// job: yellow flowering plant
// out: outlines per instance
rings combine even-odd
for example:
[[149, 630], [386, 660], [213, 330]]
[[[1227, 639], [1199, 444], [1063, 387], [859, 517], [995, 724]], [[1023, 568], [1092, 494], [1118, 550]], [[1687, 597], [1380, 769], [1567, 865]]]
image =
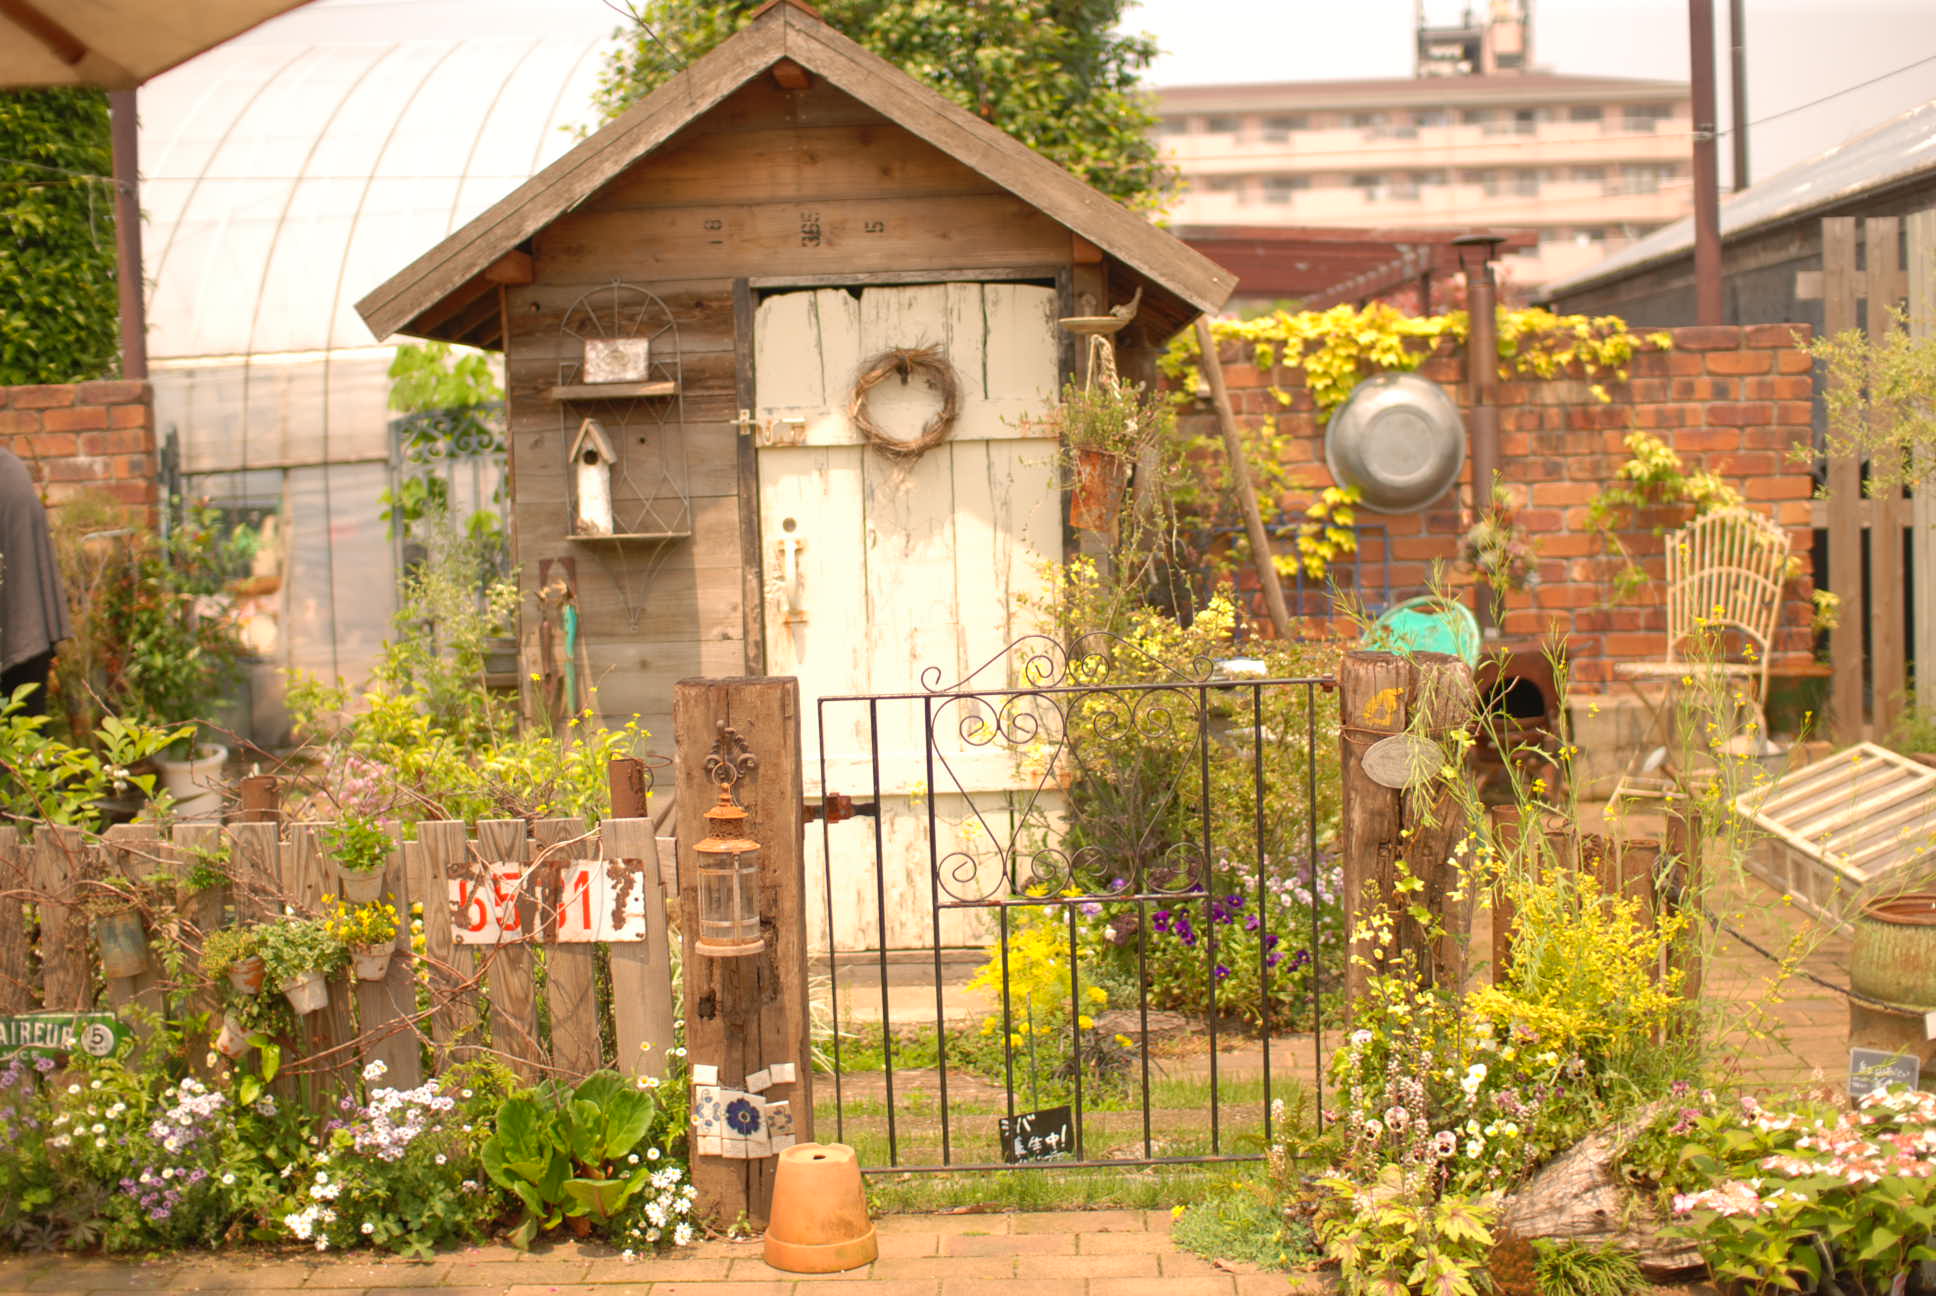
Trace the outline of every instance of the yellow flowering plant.
[[[395, 940], [399, 929], [399, 914], [395, 906], [386, 902], [350, 904], [335, 899], [331, 915], [327, 920], [329, 933], [347, 947], [386, 945]], [[334, 897], [325, 897], [327, 903]]]

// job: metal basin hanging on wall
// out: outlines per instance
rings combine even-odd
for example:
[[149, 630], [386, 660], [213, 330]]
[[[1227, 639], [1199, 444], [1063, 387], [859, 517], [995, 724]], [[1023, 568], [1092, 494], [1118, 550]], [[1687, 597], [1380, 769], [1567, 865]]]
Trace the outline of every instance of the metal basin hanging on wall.
[[1328, 424], [1325, 446], [1326, 459], [1332, 475], [1340, 484], [1358, 487], [1364, 506], [1379, 512], [1396, 514], [1420, 512], [1456, 483], [1465, 458], [1466, 434], [1456, 405], [1437, 384], [1414, 374], [1387, 373], [1370, 377], [1359, 384]]

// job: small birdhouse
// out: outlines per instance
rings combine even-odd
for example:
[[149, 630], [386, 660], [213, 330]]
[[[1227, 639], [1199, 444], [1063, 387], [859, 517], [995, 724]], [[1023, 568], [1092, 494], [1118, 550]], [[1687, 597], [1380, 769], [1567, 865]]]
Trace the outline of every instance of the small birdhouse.
[[585, 535], [610, 535], [613, 531], [612, 474], [616, 458], [612, 444], [598, 421], [590, 417], [583, 419], [571, 449], [570, 460], [573, 466], [575, 511], [574, 526], [577, 533]]

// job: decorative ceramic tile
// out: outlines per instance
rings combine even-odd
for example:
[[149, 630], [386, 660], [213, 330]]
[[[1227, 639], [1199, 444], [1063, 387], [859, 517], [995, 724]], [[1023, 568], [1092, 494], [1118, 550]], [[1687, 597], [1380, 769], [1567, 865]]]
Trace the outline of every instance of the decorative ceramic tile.
[[768, 1131], [775, 1136], [785, 1135], [791, 1136], [795, 1131], [790, 1101], [768, 1101], [764, 1106]]
[[744, 1087], [749, 1091], [756, 1093], [762, 1093], [771, 1086], [772, 1080], [769, 1070], [763, 1069], [747, 1074]]
[[723, 1155], [730, 1159], [754, 1159], [770, 1155], [764, 1103], [757, 1095], [735, 1090], [721, 1090], [720, 1096], [722, 1107], [720, 1134], [725, 1144]]
[[690, 1074], [690, 1082], [696, 1088], [700, 1086], [717, 1086], [719, 1083], [718, 1066], [709, 1064], [696, 1064], [691, 1067]]
[[697, 1155], [719, 1157], [724, 1155], [724, 1142], [717, 1134], [703, 1134], [696, 1139]]
[[770, 1065], [767, 1069], [771, 1085], [791, 1084], [797, 1082], [797, 1068], [794, 1062], [785, 1062]]
[[722, 1116], [723, 1111], [722, 1094], [726, 1092], [715, 1086], [696, 1086], [692, 1089], [692, 1124], [695, 1131], [702, 1137], [709, 1134], [718, 1135], [723, 1131]]

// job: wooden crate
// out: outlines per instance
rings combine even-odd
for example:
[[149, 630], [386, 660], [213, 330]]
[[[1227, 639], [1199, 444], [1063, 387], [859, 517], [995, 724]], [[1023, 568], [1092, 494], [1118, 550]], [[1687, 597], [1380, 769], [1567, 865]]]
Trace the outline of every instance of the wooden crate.
[[1748, 868], [1816, 917], [1840, 927], [1861, 904], [1879, 895], [1915, 889], [1936, 879], [1936, 771], [1874, 744], [1862, 742], [1735, 798], [1733, 810], [1768, 835], [1748, 857]]

